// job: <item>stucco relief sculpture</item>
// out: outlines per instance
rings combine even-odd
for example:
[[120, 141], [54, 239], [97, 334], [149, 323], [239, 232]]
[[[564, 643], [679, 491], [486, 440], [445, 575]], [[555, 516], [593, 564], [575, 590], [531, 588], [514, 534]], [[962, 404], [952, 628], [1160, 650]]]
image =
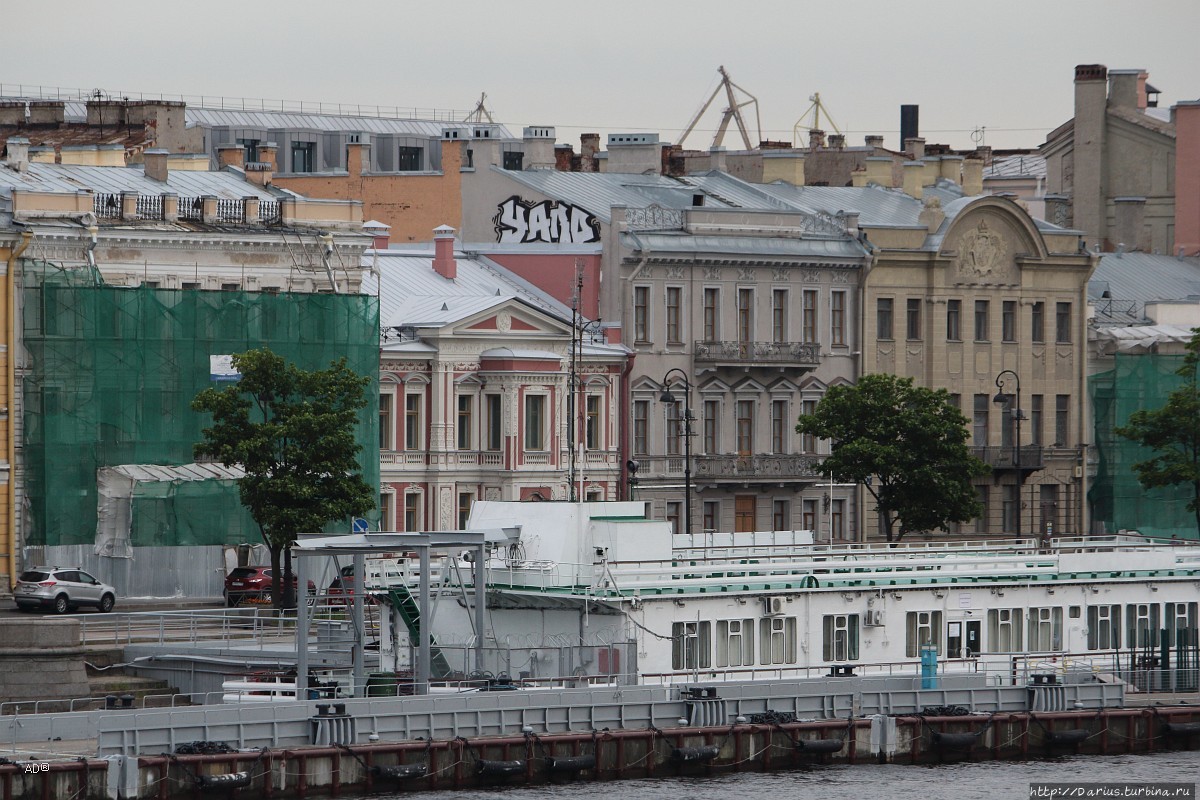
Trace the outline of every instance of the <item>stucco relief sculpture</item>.
[[989, 228], [986, 219], [981, 221], [976, 229], [962, 236], [957, 263], [960, 274], [983, 277], [990, 276], [1001, 267], [1007, 254], [1007, 245], [1002, 236]]

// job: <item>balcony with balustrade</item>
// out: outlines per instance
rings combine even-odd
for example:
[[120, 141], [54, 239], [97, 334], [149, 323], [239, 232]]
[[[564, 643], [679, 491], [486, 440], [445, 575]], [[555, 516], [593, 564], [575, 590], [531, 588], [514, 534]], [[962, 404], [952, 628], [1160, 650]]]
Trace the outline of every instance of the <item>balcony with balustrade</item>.
[[[719, 483], [726, 481], [739, 483], [768, 482], [772, 483], [787, 482], [815, 483], [825, 478], [820, 471], [822, 457], [815, 455], [791, 454], [762, 454], [748, 455], [726, 454], [707, 454], [692, 456], [694, 480]], [[654, 482], [684, 478], [685, 457], [673, 456], [636, 456], [639, 466], [638, 478], [648, 487]]]
[[1004, 475], [1016, 475], [1019, 481], [1023, 483], [1031, 473], [1043, 470], [1045, 466], [1045, 448], [1041, 445], [1023, 445], [1018, 448], [1011, 446], [976, 446], [971, 448], [972, 455], [988, 464], [992, 469], [993, 477], [998, 481]]

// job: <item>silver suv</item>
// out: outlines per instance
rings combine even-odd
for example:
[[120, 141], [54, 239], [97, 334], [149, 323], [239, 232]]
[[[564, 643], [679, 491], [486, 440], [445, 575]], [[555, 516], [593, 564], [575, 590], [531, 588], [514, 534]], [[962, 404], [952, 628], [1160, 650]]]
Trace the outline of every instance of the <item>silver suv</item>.
[[115, 588], [103, 583], [79, 568], [35, 567], [21, 574], [13, 591], [13, 598], [19, 610], [30, 611], [36, 608], [48, 608], [59, 614], [65, 614], [83, 605], [90, 605], [105, 613], [111, 611], [115, 603]]

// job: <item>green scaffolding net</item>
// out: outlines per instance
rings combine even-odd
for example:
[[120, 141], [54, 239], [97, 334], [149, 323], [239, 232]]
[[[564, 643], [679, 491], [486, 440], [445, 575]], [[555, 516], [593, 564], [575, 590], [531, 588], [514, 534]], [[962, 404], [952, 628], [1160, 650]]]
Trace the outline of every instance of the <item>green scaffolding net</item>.
[[1131, 414], [1137, 410], [1162, 408], [1170, 393], [1182, 384], [1183, 378], [1174, 373], [1183, 364], [1183, 356], [1152, 354], [1127, 354], [1117, 353], [1113, 370], [1092, 375], [1089, 384], [1094, 418], [1097, 459], [1097, 474], [1088, 493], [1094, 520], [1108, 532], [1135, 530], [1147, 536], [1159, 538], [1197, 538], [1195, 515], [1187, 509], [1192, 490], [1188, 485], [1145, 490], [1132, 469], [1133, 465], [1153, 457], [1153, 451], [1116, 434], [1114, 429], [1127, 423]]
[[[235, 476], [217, 465], [193, 466], [193, 446], [208, 420], [189, 408], [194, 395], [213, 384], [209, 358], [266, 346], [303, 369], [322, 369], [344, 355], [353, 371], [373, 378], [366, 396], [378, 395], [378, 299], [362, 295], [262, 293], [105, 286], [95, 270], [62, 268], [39, 261], [25, 261], [23, 266], [22, 327], [29, 368], [23, 377], [24, 431], [22, 448], [26, 491], [27, 545], [65, 545], [97, 542], [100, 492], [106, 476], [119, 476], [123, 501], [116, 522], [132, 546], [214, 545], [262, 542], [258, 528], [239, 502]], [[378, 414], [371, 402], [361, 412], [356, 434], [363, 447], [358, 459], [365, 481], [379, 487]], [[339, 521], [330, 530], [348, 530], [349, 521]]]

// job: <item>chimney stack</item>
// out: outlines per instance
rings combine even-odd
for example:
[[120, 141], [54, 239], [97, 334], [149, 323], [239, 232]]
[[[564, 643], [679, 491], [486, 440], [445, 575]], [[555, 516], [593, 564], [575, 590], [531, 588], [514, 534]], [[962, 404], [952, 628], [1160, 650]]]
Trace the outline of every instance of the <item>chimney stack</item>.
[[556, 134], [555, 128], [546, 126], [523, 128], [524, 164], [524, 169], [531, 170], [552, 170], [556, 168], [555, 140]]
[[454, 255], [455, 229], [447, 225], [441, 225], [434, 229], [434, 237], [435, 253], [433, 263], [433, 270], [447, 279], [454, 280], [457, 274], [457, 267]]
[[580, 172], [597, 172], [598, 168], [596, 164], [596, 156], [600, 149], [600, 134], [596, 133], [583, 133], [580, 137], [581, 144], [580, 159]]
[[226, 144], [217, 147], [218, 168], [223, 169], [229, 166], [244, 168], [245, 164], [245, 150], [243, 146], [238, 144]]
[[910, 139], [919, 138], [919, 105], [901, 105], [900, 138], [902, 146]]
[[867, 147], [879, 148], [883, 148], [884, 137], [881, 135], [867, 135], [864, 140]]
[[914, 159], [919, 161], [925, 157], [925, 139], [921, 137], [910, 137], [903, 142], [905, 152], [911, 154]]
[[824, 146], [825, 136], [825, 131], [818, 129], [810, 129], [809, 134], [809, 151], [815, 151], [820, 149]]
[[390, 241], [390, 226], [384, 223], [374, 220], [370, 220], [362, 225], [363, 232], [373, 237], [372, 249], [381, 250], [388, 248]]
[[30, 141], [24, 136], [11, 137], [6, 140], [7, 152], [7, 166], [15, 172], [24, 172], [28, 170]]
[[169, 154], [166, 149], [156, 148], [144, 152], [143, 156], [145, 177], [167, 184], [169, 175], [168, 162]]

